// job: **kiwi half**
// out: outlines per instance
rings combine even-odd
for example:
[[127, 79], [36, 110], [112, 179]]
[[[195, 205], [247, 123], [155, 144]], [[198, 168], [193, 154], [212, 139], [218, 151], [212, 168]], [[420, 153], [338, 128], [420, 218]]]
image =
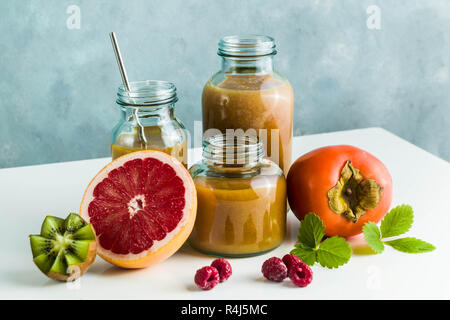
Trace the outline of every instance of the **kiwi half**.
[[76, 213], [70, 213], [66, 219], [51, 216], [47, 216], [42, 225], [40, 235], [30, 235], [30, 243], [33, 256], [33, 260], [37, 266], [44, 274], [53, 279], [63, 281], [67, 281], [69, 277], [73, 280], [84, 274], [95, 260], [97, 248], [96, 238], [92, 226], [85, 221]]

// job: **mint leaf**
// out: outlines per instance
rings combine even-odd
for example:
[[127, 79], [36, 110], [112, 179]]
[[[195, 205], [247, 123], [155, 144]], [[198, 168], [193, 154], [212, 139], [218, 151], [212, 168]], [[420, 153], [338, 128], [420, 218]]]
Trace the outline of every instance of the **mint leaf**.
[[348, 262], [351, 256], [352, 251], [349, 245], [343, 237], [334, 236], [333, 237], [325, 239], [317, 250], [317, 260], [323, 267], [332, 268], [336, 268]]
[[429, 252], [435, 250], [435, 247], [431, 244], [419, 239], [412, 237], [405, 237], [407, 238], [402, 238], [384, 242], [388, 245], [399, 251], [409, 253], [418, 253]]
[[408, 205], [400, 205], [390, 210], [386, 215], [382, 221], [380, 226], [382, 237], [385, 238], [396, 236], [403, 234], [408, 231], [411, 227], [413, 222], [413, 209]]
[[315, 249], [301, 243], [300, 244], [296, 244], [295, 247], [290, 253], [295, 255], [301, 259], [302, 261], [310, 266], [314, 265], [316, 261], [316, 251]]
[[305, 244], [312, 248], [317, 248], [321, 241], [324, 235], [325, 228], [322, 221], [318, 216], [313, 213], [308, 213], [305, 217], [301, 222], [298, 233], [298, 239], [300, 242]]
[[382, 241], [381, 240], [381, 235], [380, 230], [377, 225], [373, 222], [369, 222], [365, 223], [362, 229], [366, 242], [372, 250], [373, 250], [377, 253], [380, 253], [384, 251], [384, 245]]

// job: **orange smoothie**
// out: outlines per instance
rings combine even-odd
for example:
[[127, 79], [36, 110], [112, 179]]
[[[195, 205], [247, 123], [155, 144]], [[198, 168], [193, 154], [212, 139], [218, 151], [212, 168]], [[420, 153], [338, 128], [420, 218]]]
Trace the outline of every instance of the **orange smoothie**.
[[198, 250], [216, 255], [233, 256], [241, 256], [257, 254], [270, 250], [280, 245], [285, 236], [286, 214], [286, 182], [280, 171], [280, 175], [264, 174], [260, 176], [249, 178], [235, 179], [207, 177], [201, 176], [194, 177], [197, 191], [198, 207], [195, 225], [189, 239], [190, 244]]
[[[260, 129], [267, 129], [267, 138], [259, 137], [265, 142], [266, 150], [266, 156], [279, 165], [286, 175], [290, 166], [292, 141], [294, 97], [290, 83], [286, 80], [278, 79], [274, 75], [240, 74], [225, 75], [225, 80], [216, 85], [209, 81], [203, 89], [202, 100], [203, 132], [211, 128], [220, 129], [224, 134], [226, 129], [241, 129], [245, 131], [249, 129], [255, 129], [258, 135]], [[277, 129], [280, 131], [272, 133], [270, 129]], [[279, 139], [271, 136], [277, 133]], [[278, 151], [275, 147], [278, 142]]]
[[111, 144], [111, 152], [113, 160], [125, 154], [142, 150], [155, 150], [164, 152], [176, 158], [187, 168], [187, 141], [185, 140], [179, 143], [175, 143], [168, 139], [164, 139], [164, 137], [161, 133], [161, 127], [155, 126], [144, 127], [145, 136], [147, 137], [147, 144], [144, 144], [138, 135], [136, 127], [133, 133], [123, 133], [117, 138], [115, 143]]

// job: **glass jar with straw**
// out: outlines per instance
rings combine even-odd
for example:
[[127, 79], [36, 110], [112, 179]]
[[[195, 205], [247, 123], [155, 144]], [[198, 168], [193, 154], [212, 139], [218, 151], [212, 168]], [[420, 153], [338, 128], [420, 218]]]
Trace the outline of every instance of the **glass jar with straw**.
[[161, 151], [170, 154], [181, 162], [187, 167], [187, 133], [182, 123], [175, 117], [174, 112], [175, 104], [178, 100], [175, 85], [167, 81], [151, 80], [129, 82], [127, 76], [116, 38], [114, 33], [111, 33], [111, 39], [121, 75], [123, 84], [118, 89], [116, 103], [120, 106], [121, 115], [120, 119], [113, 131], [111, 148], [112, 158], [114, 159], [128, 153], [148, 149]]

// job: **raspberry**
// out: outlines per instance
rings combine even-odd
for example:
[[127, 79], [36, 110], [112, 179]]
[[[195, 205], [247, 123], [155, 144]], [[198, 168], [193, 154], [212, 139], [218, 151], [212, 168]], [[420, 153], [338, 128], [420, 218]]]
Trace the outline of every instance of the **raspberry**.
[[291, 266], [300, 262], [302, 262], [296, 255], [290, 254], [286, 254], [282, 259], [282, 260], [287, 267], [288, 270], [290, 270]]
[[296, 286], [301, 287], [305, 287], [310, 284], [313, 278], [313, 273], [310, 267], [306, 264], [302, 262], [299, 262], [291, 266], [288, 273], [289, 273], [289, 277]]
[[220, 282], [222, 282], [228, 279], [232, 274], [232, 269], [230, 263], [226, 260], [222, 258], [217, 258], [219, 259], [215, 259], [211, 264], [211, 266], [216, 268], [218, 270], [220, 279]]
[[283, 263], [283, 262], [280, 258], [276, 257], [272, 257], [264, 262], [262, 266], [262, 270], [261, 270], [263, 274], [267, 279], [272, 281], [279, 282], [283, 281], [287, 276], [287, 268]]
[[196, 271], [194, 281], [198, 287], [204, 290], [209, 290], [216, 286], [219, 282], [219, 273], [217, 269], [213, 267], [209, 266], [206, 266]]

